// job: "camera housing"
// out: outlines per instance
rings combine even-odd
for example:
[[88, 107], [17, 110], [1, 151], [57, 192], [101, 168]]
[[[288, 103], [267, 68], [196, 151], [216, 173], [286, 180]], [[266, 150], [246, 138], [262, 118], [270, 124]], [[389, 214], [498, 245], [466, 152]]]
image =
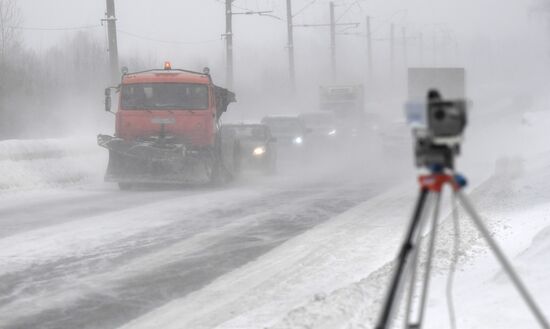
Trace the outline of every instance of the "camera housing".
[[454, 168], [454, 156], [460, 154], [460, 146], [464, 130], [467, 124], [467, 104], [465, 100], [443, 100], [441, 96], [437, 90], [429, 90], [427, 97], [427, 104], [407, 104], [407, 116], [409, 123], [413, 128], [413, 135], [415, 138], [415, 155], [417, 167], [425, 167], [432, 168], [437, 167], [450, 168]]
[[461, 137], [465, 128], [467, 123], [466, 110], [466, 102], [462, 100], [451, 101], [439, 100], [435, 100], [428, 103], [428, 127], [433, 137], [441, 139]]

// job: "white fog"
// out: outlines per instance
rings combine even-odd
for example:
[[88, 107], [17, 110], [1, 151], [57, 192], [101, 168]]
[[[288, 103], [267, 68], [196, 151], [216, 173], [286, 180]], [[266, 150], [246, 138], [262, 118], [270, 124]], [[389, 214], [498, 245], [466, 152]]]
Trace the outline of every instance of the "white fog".
[[550, 4], [548, 0], [497, 1], [493, 0], [184, 0], [0, 0], [0, 329], [150, 329], [154, 328], [229, 329], [549, 328], [550, 304], [550, 144]]

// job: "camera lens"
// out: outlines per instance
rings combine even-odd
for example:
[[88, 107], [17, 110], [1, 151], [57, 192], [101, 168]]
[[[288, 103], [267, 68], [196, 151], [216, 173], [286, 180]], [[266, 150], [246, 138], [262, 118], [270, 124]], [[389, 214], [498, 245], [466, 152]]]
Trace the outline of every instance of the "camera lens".
[[434, 117], [435, 119], [440, 121], [444, 119], [446, 114], [444, 110], [441, 107], [434, 112]]

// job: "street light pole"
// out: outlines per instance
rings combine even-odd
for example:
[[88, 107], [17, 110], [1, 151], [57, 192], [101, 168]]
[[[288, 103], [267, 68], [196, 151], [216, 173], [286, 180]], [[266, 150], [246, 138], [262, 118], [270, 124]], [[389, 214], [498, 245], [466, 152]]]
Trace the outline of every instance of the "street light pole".
[[370, 21], [370, 16], [367, 16], [366, 21], [366, 26], [367, 48], [368, 74], [368, 78], [369, 82], [372, 82], [373, 76], [373, 63], [372, 42], [371, 28]]
[[226, 87], [232, 90], [234, 83], [234, 69], [233, 46], [232, 18], [233, 17], [232, 8], [232, 4], [233, 0], [225, 0], [226, 16], [226, 30], [225, 34], [226, 44]]
[[243, 12], [233, 12], [232, 7], [232, 3], [236, 0], [225, 0], [226, 29], [224, 36], [226, 40], [226, 87], [232, 89], [234, 86], [234, 69], [235, 65], [234, 60], [233, 33], [233, 28], [232, 23], [234, 15], [255, 15], [264, 16], [280, 20], [280, 18], [271, 14], [274, 11], [257, 11], [247, 10]]
[[292, 7], [291, 0], [286, 0], [287, 8], [287, 21], [288, 43], [287, 48], [288, 46], [289, 66], [289, 70], [290, 86], [291, 94], [294, 95], [296, 91], [295, 63], [294, 52], [293, 20], [292, 11]]
[[120, 77], [119, 66], [118, 48], [117, 37], [116, 20], [115, 5], [114, 0], [106, 0], [106, 18], [102, 21], [106, 21], [108, 25], [108, 43], [109, 59], [110, 67], [111, 83], [117, 83]]
[[329, 4], [330, 14], [330, 28], [331, 50], [331, 74], [333, 83], [336, 79], [336, 74], [337, 76], [336, 69], [336, 24], [334, 8], [334, 2], [331, 1]]

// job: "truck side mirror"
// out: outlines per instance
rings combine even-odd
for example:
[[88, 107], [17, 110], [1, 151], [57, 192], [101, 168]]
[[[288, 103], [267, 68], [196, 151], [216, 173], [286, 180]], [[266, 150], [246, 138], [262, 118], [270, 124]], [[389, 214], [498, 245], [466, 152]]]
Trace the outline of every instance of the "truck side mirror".
[[111, 88], [106, 88], [105, 91], [105, 103], [104, 101], [105, 107], [105, 111], [107, 112], [111, 112], [112, 101], [111, 92]]

